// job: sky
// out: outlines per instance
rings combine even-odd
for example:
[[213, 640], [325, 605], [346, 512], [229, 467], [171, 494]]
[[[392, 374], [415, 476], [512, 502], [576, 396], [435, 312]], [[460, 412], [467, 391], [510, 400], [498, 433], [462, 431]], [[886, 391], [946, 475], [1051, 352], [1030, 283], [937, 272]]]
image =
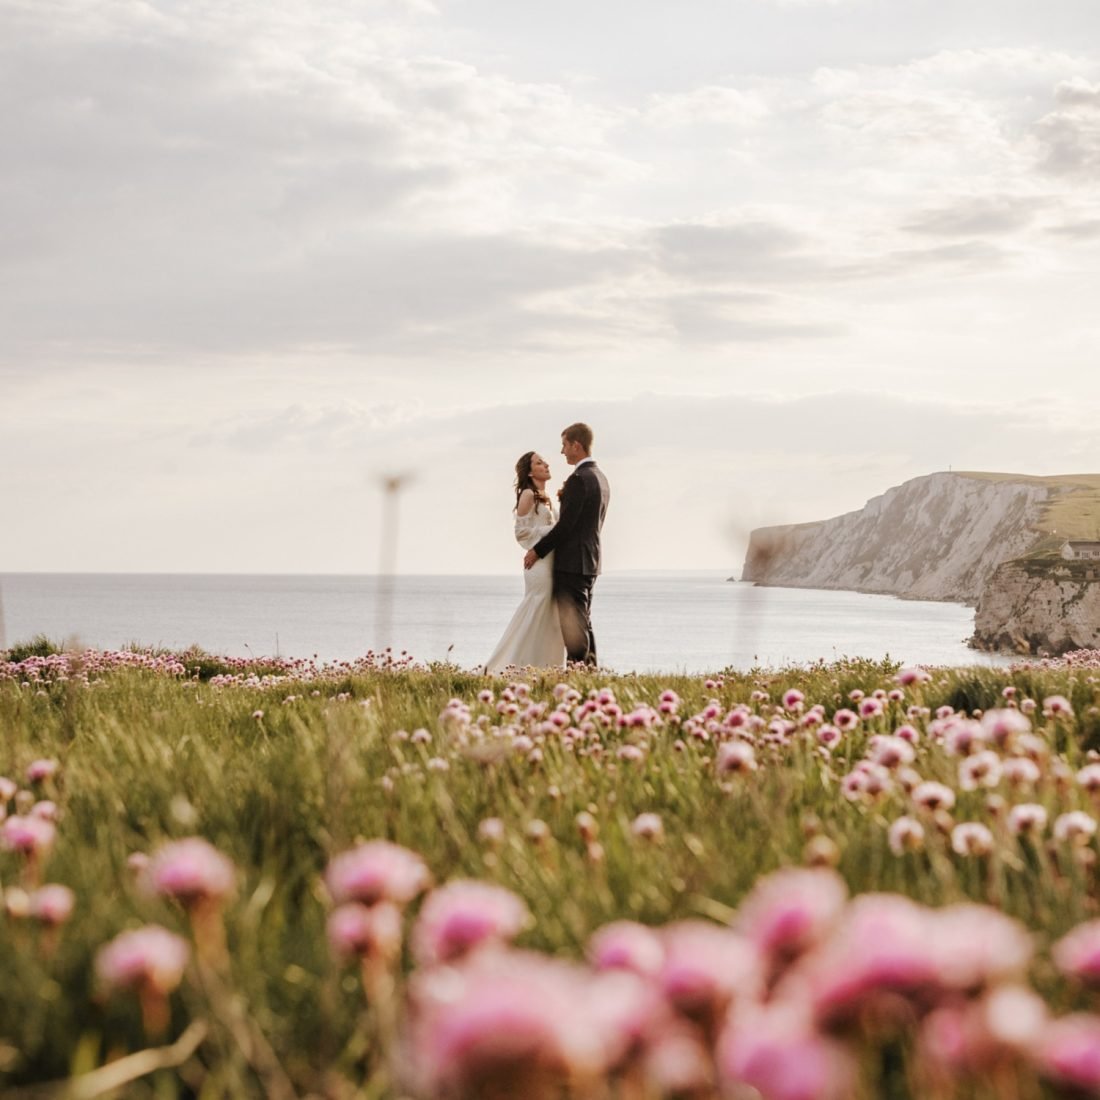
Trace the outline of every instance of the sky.
[[530, 448], [550, 459], [556, 489], [568, 470], [558, 452], [563, 426], [587, 420], [613, 493], [604, 538], [606, 569], [740, 569], [750, 529], [843, 514], [904, 480], [947, 468], [1044, 474], [1100, 472], [1100, 308], [1100, 6], [1089, 0], [527, 0], [0, 0], [0, 571], [366, 573], [384, 564], [385, 480], [398, 477], [396, 569], [415, 573], [505, 573], [520, 567], [511, 532], [513, 463]]

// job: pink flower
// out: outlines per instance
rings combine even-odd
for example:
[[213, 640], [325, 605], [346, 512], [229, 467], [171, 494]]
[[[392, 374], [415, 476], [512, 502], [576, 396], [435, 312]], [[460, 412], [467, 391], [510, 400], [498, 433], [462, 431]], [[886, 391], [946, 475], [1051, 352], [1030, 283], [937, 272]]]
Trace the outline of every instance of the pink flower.
[[[939, 973], [934, 945], [930, 939], [926, 910], [903, 896], [886, 894], [863, 894], [851, 901], [844, 919], [831, 938], [791, 974], [790, 982], [795, 994], [808, 996], [815, 1017], [821, 1024], [841, 1023], [857, 1017], [863, 1007], [877, 1002], [882, 996], [913, 995], [934, 985]], [[777, 998], [785, 993], [786, 981], [777, 989]]]
[[848, 891], [843, 879], [832, 870], [791, 868], [775, 872], [759, 880], [739, 909], [736, 928], [763, 954], [781, 960], [789, 960], [806, 951], [825, 938], [838, 922], [847, 902]]
[[1002, 769], [1000, 757], [993, 750], [984, 750], [965, 758], [960, 765], [959, 772], [960, 788], [965, 791], [972, 791], [981, 786], [994, 787], [998, 785], [1001, 779]]
[[185, 940], [157, 925], [149, 925], [137, 930], [122, 933], [97, 952], [95, 964], [96, 973], [105, 986], [111, 989], [147, 988], [161, 995], [169, 993], [179, 985], [190, 954], [190, 948]]
[[1024, 978], [1034, 951], [1033, 939], [1025, 927], [997, 909], [972, 903], [962, 903], [927, 912], [928, 933], [935, 952], [938, 985], [944, 989], [968, 993], [1004, 981]]
[[1028, 718], [1016, 709], [993, 709], [985, 712], [980, 722], [988, 739], [1003, 747], [1010, 743], [1016, 736], [1031, 732], [1031, 724]]
[[477, 952], [458, 967], [435, 968], [415, 974], [411, 986], [410, 1064], [417, 1078], [418, 1091], [428, 1095], [473, 1100], [488, 1094], [519, 1097], [562, 1089], [569, 1080], [602, 1072], [614, 1056], [610, 1036], [598, 1028], [588, 1006], [589, 977], [578, 967], [521, 951]]
[[927, 781], [918, 785], [913, 791], [911, 796], [914, 804], [926, 810], [950, 809], [955, 805], [955, 792], [945, 785], [934, 781]]
[[58, 926], [66, 922], [71, 915], [75, 901], [73, 891], [67, 886], [56, 884], [49, 884], [41, 887], [30, 895], [29, 913], [42, 923], [51, 926]]
[[744, 774], [756, 770], [757, 765], [753, 746], [741, 740], [721, 743], [718, 747], [715, 760], [716, 772], [721, 776], [732, 774]]
[[802, 692], [796, 689], [790, 689], [783, 694], [782, 700], [784, 708], [792, 711], [801, 710], [804, 703], [804, 696]]
[[894, 854], [899, 856], [908, 851], [918, 850], [924, 846], [925, 832], [920, 822], [911, 817], [901, 816], [891, 823], [888, 832], [888, 841], [890, 849]]
[[57, 772], [59, 768], [58, 761], [51, 759], [39, 759], [32, 762], [26, 769], [26, 778], [29, 783], [38, 783], [52, 778]]
[[857, 1071], [856, 1059], [845, 1046], [816, 1032], [801, 1010], [787, 1003], [736, 1012], [718, 1044], [717, 1059], [722, 1075], [729, 1083], [749, 1085], [762, 1100], [846, 1100], [855, 1094]]
[[1041, 833], [1046, 828], [1048, 817], [1046, 809], [1041, 805], [1033, 803], [1023, 803], [1012, 806], [1007, 818], [1008, 829], [1015, 835]]
[[1097, 821], [1084, 811], [1071, 811], [1060, 815], [1055, 821], [1053, 829], [1054, 838], [1060, 842], [1069, 842], [1078, 846], [1085, 846], [1096, 832], [1097, 828]]
[[1015, 757], [1004, 761], [1002, 765], [1002, 776], [1005, 782], [1014, 787], [1033, 786], [1040, 778], [1041, 774], [1038, 766], [1032, 759], [1021, 757]]
[[165, 844], [150, 861], [147, 872], [149, 883], [155, 893], [175, 899], [185, 906], [207, 901], [221, 901], [234, 891], [236, 872], [231, 861], [203, 838], [191, 837]]
[[836, 726], [829, 724], [821, 725], [817, 732], [817, 738], [820, 744], [828, 749], [832, 749], [841, 739], [841, 732]]
[[631, 831], [634, 836], [646, 840], [658, 840], [662, 838], [664, 832], [662, 819], [657, 813], [646, 812], [638, 815], [631, 824]]
[[327, 937], [333, 953], [340, 958], [375, 958], [385, 962], [392, 961], [400, 951], [402, 940], [402, 924], [400, 910], [390, 902], [381, 902], [369, 907], [357, 902], [351, 902], [338, 907], [329, 915], [326, 926]]
[[18, 785], [9, 778], [0, 775], [0, 806], [10, 801], [15, 795], [18, 789]]
[[588, 958], [597, 970], [622, 969], [631, 971], [645, 977], [652, 977], [658, 973], [664, 960], [664, 948], [660, 936], [653, 929], [636, 922], [623, 920], [614, 922], [598, 929], [588, 944]]
[[30, 809], [29, 814], [32, 817], [40, 818], [47, 821], [56, 822], [59, 812], [56, 803], [50, 800], [43, 800], [35, 803]]
[[866, 698], [860, 702], [859, 709], [859, 714], [861, 718], [872, 718], [880, 716], [883, 712], [883, 706], [881, 701], [875, 698]]
[[758, 996], [762, 981], [761, 961], [750, 941], [728, 929], [702, 920], [683, 920], [666, 926], [661, 932], [666, 955], [658, 978], [660, 988], [671, 1005], [680, 1013], [706, 1025], [715, 1025], [734, 997], [754, 999]]
[[51, 850], [56, 836], [56, 829], [52, 822], [40, 817], [14, 815], [5, 819], [0, 826], [0, 842], [4, 848], [32, 857], [42, 857]]
[[952, 830], [951, 837], [952, 849], [958, 854], [964, 856], [984, 856], [989, 854], [994, 846], [994, 838], [989, 829], [983, 824], [976, 822], [964, 822], [956, 825]]
[[915, 758], [915, 751], [910, 743], [901, 737], [884, 735], [877, 735], [869, 742], [869, 757], [873, 762], [889, 769], [895, 769], [903, 765], [907, 765], [913, 762]]
[[338, 903], [357, 901], [369, 906], [384, 899], [402, 907], [428, 887], [431, 877], [422, 859], [412, 851], [384, 840], [373, 840], [333, 857], [326, 872], [326, 882], [333, 899]]
[[1071, 717], [1073, 714], [1072, 704], [1063, 696], [1059, 695], [1052, 695], [1043, 699], [1043, 714], [1048, 717]]
[[1100, 920], [1093, 920], [1078, 925], [1053, 945], [1051, 955], [1058, 969], [1066, 975], [1095, 984], [1100, 982]]
[[1100, 763], [1090, 763], [1081, 768], [1077, 773], [1076, 779], [1079, 785], [1085, 790], [1092, 794], [1100, 792]]
[[1036, 1042], [1035, 1060], [1042, 1073], [1058, 1084], [1073, 1087], [1093, 1093], [1100, 1088], [1100, 1017], [1081, 1013], [1070, 1015], [1052, 1022], [1041, 1032]]
[[909, 667], [901, 670], [897, 675], [897, 682], [903, 686], [928, 682], [932, 676], [924, 669], [917, 667]]
[[846, 708], [837, 710], [833, 717], [833, 724], [842, 731], [847, 731], [855, 728], [859, 722], [859, 716], [851, 710]]
[[413, 954], [420, 965], [449, 962], [486, 943], [499, 943], [513, 939], [530, 920], [529, 910], [522, 899], [503, 887], [475, 881], [458, 880], [447, 884], [430, 893], [421, 909], [412, 933]]

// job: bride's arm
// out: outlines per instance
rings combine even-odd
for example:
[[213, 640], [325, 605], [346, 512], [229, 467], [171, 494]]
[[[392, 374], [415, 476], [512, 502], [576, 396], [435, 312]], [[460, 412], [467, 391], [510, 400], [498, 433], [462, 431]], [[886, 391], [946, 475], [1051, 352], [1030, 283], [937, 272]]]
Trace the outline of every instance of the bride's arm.
[[517, 504], [515, 526], [515, 539], [525, 549], [529, 549], [552, 529], [553, 524], [544, 523], [537, 509], [535, 496], [531, 490], [524, 490]]

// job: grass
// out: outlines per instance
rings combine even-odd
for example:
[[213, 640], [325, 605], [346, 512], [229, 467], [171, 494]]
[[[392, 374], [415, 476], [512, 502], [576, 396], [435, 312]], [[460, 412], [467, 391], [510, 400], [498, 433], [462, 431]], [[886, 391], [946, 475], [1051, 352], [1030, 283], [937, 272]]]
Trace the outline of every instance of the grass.
[[[59, 804], [58, 835], [44, 875], [76, 892], [75, 915], [56, 937], [10, 915], [0, 940], [0, 1094], [18, 1096], [147, 1046], [138, 1005], [101, 995], [92, 969], [96, 949], [121, 930], [154, 921], [189, 935], [183, 911], [140, 890], [126, 860], [171, 838], [201, 834], [234, 861], [240, 880], [225, 916], [232, 964], [215, 985], [190, 977], [172, 999], [171, 1039], [200, 1019], [210, 1034], [184, 1064], [129, 1084], [125, 1097], [246, 1097], [272, 1094], [262, 1049], [268, 1047], [297, 1095], [396, 1096], [364, 1031], [362, 984], [329, 958], [323, 871], [330, 857], [363, 838], [387, 838], [421, 854], [437, 882], [470, 876], [502, 884], [523, 897], [535, 918], [520, 942], [538, 951], [579, 958], [591, 933], [610, 920], [628, 918], [651, 924], [732, 913], [762, 874], [806, 860], [808, 839], [826, 837], [851, 892], [897, 891], [934, 906], [966, 898], [995, 904], [1036, 931], [1044, 944], [1097, 911], [1094, 868], [1006, 842], [1003, 856], [982, 865], [953, 856], [945, 839], [900, 859], [889, 850], [886, 825], [907, 806], [900, 788], [874, 804], [840, 797], [840, 780], [866, 749], [868, 737], [903, 723], [908, 705], [980, 711], [1002, 704], [1007, 685], [1022, 699], [1063, 695], [1073, 704], [1073, 719], [1035, 720], [1071, 770], [1100, 742], [1100, 694], [1096, 670], [1061, 664], [1018, 668], [942, 670], [846, 738], [830, 757], [810, 737], [761, 753], [762, 765], [748, 782], [718, 782], [712, 744], [663, 722], [648, 729], [607, 729], [601, 752], [583, 755], [550, 736], [535, 738], [542, 759], [514, 750], [495, 703], [504, 684], [450, 666], [350, 673], [250, 687], [208, 683], [224, 667], [205, 654], [186, 678], [139, 670], [104, 671], [89, 682], [0, 680], [0, 773], [19, 780], [35, 758], [59, 761], [58, 778], [35, 792]], [[626, 713], [673, 689], [685, 719], [716, 699], [723, 713], [739, 702], [770, 721], [786, 688], [796, 688], [830, 715], [855, 691], [893, 690], [897, 668], [889, 662], [845, 661], [781, 671], [728, 672], [708, 687], [703, 677], [568, 675], [580, 696], [609, 685]], [[486, 728], [480, 739], [449, 727], [439, 716], [456, 696]], [[957, 762], [927, 745], [916, 765], [924, 777], [953, 782]], [[991, 820], [990, 790], [961, 793], [956, 818]], [[630, 825], [643, 811], [661, 815], [664, 842], [641, 846]], [[1086, 804], [1052, 779], [1035, 794], [1052, 812]], [[596, 817], [604, 857], [596, 863], [573, 822], [582, 810]], [[1060, 1007], [1080, 998], [1043, 965], [1035, 982]], [[28, 872], [17, 854], [0, 852], [0, 882], [11, 891]], [[526, 678], [531, 698], [553, 706], [558, 675]], [[479, 823], [490, 816], [504, 822], [504, 843], [488, 847], [478, 836]], [[645, 744], [642, 762], [619, 761], [615, 750], [625, 742]], [[535, 844], [531, 822], [545, 822], [549, 837]], [[476, 699], [485, 687], [495, 692], [493, 705]], [[397, 733], [427, 730], [425, 741]]]

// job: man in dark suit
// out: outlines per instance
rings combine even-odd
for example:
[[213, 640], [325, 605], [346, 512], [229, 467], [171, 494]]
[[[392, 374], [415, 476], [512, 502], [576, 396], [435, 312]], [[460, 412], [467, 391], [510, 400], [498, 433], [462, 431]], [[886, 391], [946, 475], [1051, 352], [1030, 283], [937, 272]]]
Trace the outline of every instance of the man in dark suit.
[[553, 551], [553, 595], [556, 602], [569, 661], [597, 666], [596, 645], [590, 618], [591, 593], [596, 577], [601, 571], [600, 535], [610, 496], [608, 481], [591, 457], [593, 432], [585, 423], [575, 423], [563, 431], [561, 452], [576, 471], [565, 482], [562, 490], [558, 523], [524, 556], [525, 569]]

